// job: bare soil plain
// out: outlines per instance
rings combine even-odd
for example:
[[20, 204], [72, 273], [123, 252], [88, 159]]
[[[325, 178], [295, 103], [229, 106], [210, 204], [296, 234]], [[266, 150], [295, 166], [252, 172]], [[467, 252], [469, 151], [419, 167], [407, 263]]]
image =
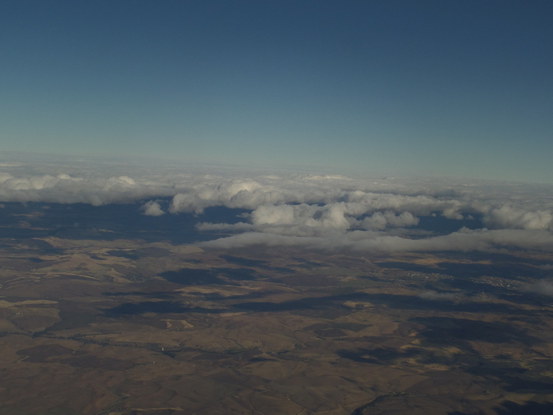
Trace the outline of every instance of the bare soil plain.
[[42, 228], [14, 238], [12, 228], [5, 228], [0, 243], [0, 413], [4, 415], [52, 415], [309, 414], [341, 415], [418, 414], [549, 414], [553, 412], [553, 300], [531, 288], [551, 271], [545, 266], [552, 260], [540, 253], [520, 252], [498, 255], [449, 253], [382, 255], [340, 253], [333, 254], [294, 249], [204, 250], [192, 245], [132, 238], [61, 237]]

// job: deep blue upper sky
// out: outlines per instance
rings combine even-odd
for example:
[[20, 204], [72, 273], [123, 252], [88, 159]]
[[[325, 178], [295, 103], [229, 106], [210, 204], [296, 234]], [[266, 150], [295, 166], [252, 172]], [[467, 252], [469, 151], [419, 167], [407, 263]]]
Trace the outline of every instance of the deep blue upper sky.
[[0, 150], [166, 157], [254, 165], [295, 166], [367, 173], [442, 175], [553, 182], [553, 1], [477, 0], [256, 1], [46, 0], [5, 0], [0, 3]]

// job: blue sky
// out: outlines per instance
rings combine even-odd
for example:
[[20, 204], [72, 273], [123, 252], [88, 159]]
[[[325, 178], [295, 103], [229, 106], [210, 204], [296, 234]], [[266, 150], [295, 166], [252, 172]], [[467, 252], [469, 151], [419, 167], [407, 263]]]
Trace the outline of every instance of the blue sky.
[[0, 5], [0, 151], [12, 151], [166, 158], [235, 164], [332, 170], [347, 173], [458, 176], [553, 183], [553, 24], [553, 1], [451, 1], [447, 0], [425, 1], [140, 1], [48, 1], [4, 0]]

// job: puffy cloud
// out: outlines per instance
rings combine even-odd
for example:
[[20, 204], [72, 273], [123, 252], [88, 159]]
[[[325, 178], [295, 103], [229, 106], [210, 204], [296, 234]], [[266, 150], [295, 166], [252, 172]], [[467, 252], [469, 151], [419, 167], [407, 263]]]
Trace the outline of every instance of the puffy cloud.
[[346, 217], [347, 209], [347, 205], [343, 203], [331, 203], [323, 206], [313, 205], [303, 203], [298, 205], [264, 205], [259, 207], [253, 211], [251, 216], [253, 225], [260, 229], [270, 229], [274, 232], [287, 233], [305, 234], [306, 233], [321, 233], [327, 231], [346, 231], [350, 226], [350, 222]]
[[362, 228], [369, 230], [369, 229], [378, 230], [382, 230], [388, 227], [403, 227], [414, 226], [419, 223], [419, 219], [409, 212], [403, 212], [399, 214], [387, 210], [383, 212], [375, 212], [370, 216], [363, 219], [360, 224]]
[[76, 177], [63, 173], [54, 176], [50, 175], [35, 175], [24, 177], [15, 177], [10, 174], [0, 174], [0, 200], [8, 202], [43, 202], [66, 203], [85, 203], [96, 205], [134, 201], [149, 196], [159, 196], [163, 194], [163, 189], [145, 183], [139, 182], [127, 176], [96, 177], [90, 178]]
[[553, 229], [553, 213], [549, 210], [544, 210], [528, 211], [521, 208], [517, 208], [510, 205], [504, 205], [498, 208], [491, 209], [488, 214], [484, 217], [484, 220], [487, 225], [492, 227], [503, 228], [534, 229], [536, 230]]
[[215, 206], [225, 206], [233, 208], [254, 208], [264, 203], [274, 203], [285, 200], [281, 192], [269, 183], [264, 185], [250, 179], [228, 179], [222, 178], [206, 177], [206, 182], [192, 183], [186, 192], [177, 193], [173, 198], [170, 209], [171, 213], [190, 212], [201, 213], [205, 208]]
[[145, 215], [150, 216], [160, 216], [165, 214], [164, 210], [161, 207], [160, 203], [156, 201], [147, 201], [142, 207], [142, 209]]

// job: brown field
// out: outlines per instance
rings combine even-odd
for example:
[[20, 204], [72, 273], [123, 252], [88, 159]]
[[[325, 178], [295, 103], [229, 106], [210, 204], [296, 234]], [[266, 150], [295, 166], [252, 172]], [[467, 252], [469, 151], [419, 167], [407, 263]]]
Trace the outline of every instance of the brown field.
[[[6, 239], [0, 252], [0, 322], [1, 350], [0, 413], [7, 415], [38, 414], [44, 415], [265, 414], [492, 414], [545, 413], [553, 407], [552, 304], [547, 298], [532, 296], [521, 289], [531, 283], [530, 277], [475, 274], [470, 267], [489, 266], [492, 260], [449, 257], [443, 254], [382, 257], [335, 255], [287, 250], [235, 252], [203, 251], [196, 247], [127, 240], [104, 241], [45, 238], [39, 241], [58, 250], [60, 254], [43, 254], [39, 245]], [[508, 259], [531, 268], [538, 254], [521, 255]], [[461, 274], [453, 275], [457, 265]]]

